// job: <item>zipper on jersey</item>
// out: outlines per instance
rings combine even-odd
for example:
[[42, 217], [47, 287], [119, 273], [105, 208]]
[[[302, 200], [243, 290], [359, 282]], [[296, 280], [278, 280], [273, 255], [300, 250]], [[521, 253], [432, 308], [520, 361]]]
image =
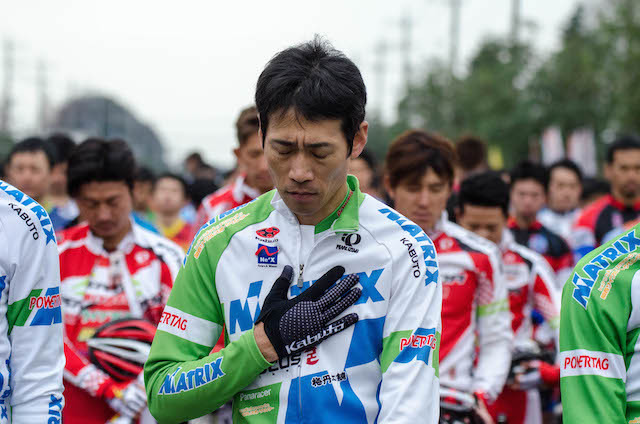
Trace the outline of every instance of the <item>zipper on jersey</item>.
[[303, 277], [304, 265], [302, 262], [299, 266], [299, 274], [297, 282], [297, 286], [298, 288], [302, 288], [303, 286]]

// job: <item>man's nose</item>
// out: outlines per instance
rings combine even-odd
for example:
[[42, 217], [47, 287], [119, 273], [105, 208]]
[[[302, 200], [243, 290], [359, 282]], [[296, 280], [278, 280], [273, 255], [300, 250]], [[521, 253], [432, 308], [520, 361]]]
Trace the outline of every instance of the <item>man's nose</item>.
[[105, 220], [110, 220], [112, 215], [111, 213], [111, 209], [106, 204], [102, 204], [98, 206], [97, 211], [97, 218], [102, 221]]
[[302, 183], [313, 179], [313, 173], [308, 159], [305, 154], [301, 152], [293, 156], [291, 160], [291, 164], [289, 172], [289, 178], [299, 183]]

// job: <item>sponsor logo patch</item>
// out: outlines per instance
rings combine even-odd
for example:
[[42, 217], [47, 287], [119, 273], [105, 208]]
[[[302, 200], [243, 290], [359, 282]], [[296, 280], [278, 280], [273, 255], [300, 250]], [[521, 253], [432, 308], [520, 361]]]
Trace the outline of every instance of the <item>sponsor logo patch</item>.
[[587, 309], [589, 299], [595, 282], [601, 271], [608, 267], [620, 257], [624, 255], [626, 257], [612, 269], [607, 270], [598, 288], [601, 292], [601, 299], [606, 299], [617, 274], [637, 261], [639, 252], [633, 252], [640, 248], [640, 238], [637, 237], [634, 230], [622, 236], [611, 245], [580, 268], [573, 274], [572, 281], [574, 289], [571, 297], [585, 309]]
[[161, 319], [159, 323], [163, 323], [169, 326], [185, 331], [187, 327], [188, 320], [185, 318], [178, 316], [180, 315], [169, 313], [171, 312], [164, 311], [162, 315]]
[[259, 243], [258, 248], [255, 254], [257, 257], [257, 262], [259, 266], [276, 266], [278, 262], [278, 256], [279, 248], [276, 246], [269, 246]]
[[180, 373], [181, 368], [176, 369], [173, 374], [167, 375], [159, 391], [159, 395], [170, 395], [188, 391], [195, 389], [212, 382], [225, 375], [221, 368], [223, 357], [218, 357], [217, 359], [200, 367], [195, 368], [189, 371]]
[[61, 298], [59, 292], [59, 287], [51, 287], [46, 290], [45, 294], [41, 296], [41, 290], [35, 290], [31, 292], [29, 300], [29, 308], [37, 310], [33, 319], [30, 325], [33, 326], [57, 324], [62, 322], [61, 305]]
[[203, 229], [203, 234], [199, 236], [196, 243], [191, 247], [195, 250], [194, 254], [195, 258], [199, 258], [207, 242], [224, 231], [228, 227], [238, 223], [247, 218], [249, 215], [239, 211], [238, 213], [225, 220], [220, 221], [216, 224]]
[[346, 372], [343, 371], [332, 375], [328, 373], [321, 376], [316, 376], [311, 379], [311, 385], [315, 388], [324, 386], [333, 382], [341, 382], [347, 380]]
[[275, 227], [270, 227], [268, 228], [264, 228], [256, 231], [256, 234], [260, 237], [268, 239], [272, 239], [280, 232], [279, 228]]
[[437, 283], [438, 279], [438, 271], [436, 259], [436, 250], [433, 243], [423, 230], [417, 225], [412, 223], [395, 211], [388, 208], [384, 208], [379, 210], [381, 214], [385, 215], [387, 219], [396, 223], [400, 228], [411, 236], [415, 238], [415, 241], [419, 243], [420, 248], [422, 251], [422, 256], [426, 267], [424, 279], [426, 287], [427, 286], [432, 283]]
[[417, 328], [409, 338], [402, 338], [399, 345], [400, 351], [394, 362], [403, 363], [408, 363], [414, 360], [423, 362], [428, 365], [430, 357], [432, 351], [436, 351], [437, 343], [435, 328]]
[[354, 253], [358, 253], [360, 249], [353, 247], [361, 242], [361, 236], [355, 232], [351, 234], [343, 234], [341, 238], [342, 244], [337, 244], [335, 249], [339, 250], [346, 251]]
[[587, 375], [593, 375], [610, 378], [615, 378], [622, 379], [626, 378], [626, 368], [624, 360], [621, 355], [597, 351], [590, 351], [582, 349], [560, 352], [560, 367], [561, 377], [565, 377]]
[[46, 238], [46, 245], [51, 242], [56, 243], [55, 235], [52, 223], [45, 209], [34, 200], [19, 190], [5, 183], [0, 182], [0, 190], [4, 191], [7, 195], [12, 196], [20, 205], [13, 204], [11, 207], [24, 222], [28, 226], [34, 240], [40, 239], [40, 235], [37, 231], [33, 222], [31, 222], [27, 214], [22, 211], [22, 207], [28, 208], [34, 213], [36, 218], [39, 222]]

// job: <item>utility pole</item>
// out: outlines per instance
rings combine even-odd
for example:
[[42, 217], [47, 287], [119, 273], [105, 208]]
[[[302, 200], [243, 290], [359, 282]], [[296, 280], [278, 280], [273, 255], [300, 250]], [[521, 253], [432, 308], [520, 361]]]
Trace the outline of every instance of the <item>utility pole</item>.
[[412, 46], [413, 20], [410, 13], [408, 12], [403, 15], [399, 22], [401, 35], [400, 38], [400, 51], [402, 56], [403, 70], [402, 74], [404, 79], [404, 89], [407, 100], [406, 107], [406, 116], [407, 120], [411, 126], [415, 126], [414, 118], [415, 108], [415, 100], [411, 92], [412, 82], [413, 84], [412, 65]]
[[412, 44], [413, 20], [410, 14], [406, 13], [400, 20], [401, 37], [400, 48], [403, 60], [403, 77], [408, 88], [411, 84], [413, 75], [412, 74]]
[[3, 54], [4, 58], [3, 63], [3, 80], [2, 97], [0, 107], [0, 133], [10, 134], [11, 128], [11, 110], [13, 106], [13, 87], [14, 81], [13, 77], [15, 64], [14, 51], [14, 44], [10, 39], [5, 39], [3, 43]]
[[450, 0], [451, 13], [450, 30], [449, 62], [450, 72], [452, 76], [456, 69], [457, 63], [459, 44], [459, 39], [460, 33], [459, 28], [460, 24], [461, 2], [463, 0]]
[[48, 96], [47, 73], [47, 66], [44, 60], [38, 60], [37, 69], [37, 79], [38, 101], [38, 125], [41, 131], [44, 131], [48, 126], [49, 120], [48, 122], [49, 101]]
[[376, 108], [380, 117], [382, 117], [385, 103], [385, 98], [387, 63], [387, 55], [389, 51], [389, 46], [386, 40], [382, 39], [376, 45], [374, 49], [375, 61], [373, 66], [376, 84], [376, 90], [378, 94], [378, 98]]
[[511, 40], [513, 45], [517, 44], [519, 40], [520, 17], [521, 7], [521, 0], [512, 0], [512, 8], [511, 13], [512, 11], [511, 22]]

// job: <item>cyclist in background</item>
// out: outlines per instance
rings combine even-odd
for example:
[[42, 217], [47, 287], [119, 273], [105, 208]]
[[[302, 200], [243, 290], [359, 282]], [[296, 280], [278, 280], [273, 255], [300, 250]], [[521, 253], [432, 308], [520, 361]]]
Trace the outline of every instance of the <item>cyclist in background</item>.
[[48, 211], [51, 207], [47, 202], [47, 197], [51, 180], [51, 172], [55, 162], [56, 153], [53, 147], [46, 141], [36, 137], [31, 137], [21, 141], [13, 146], [8, 155], [5, 170], [7, 181], [39, 203]]
[[563, 159], [552, 164], [548, 169], [549, 180], [546, 207], [539, 211], [537, 215], [538, 220], [546, 227], [553, 232], [557, 234], [567, 241], [571, 240], [571, 233], [574, 222], [581, 213], [580, 204], [580, 200], [582, 193], [582, 173], [578, 165], [569, 159]]
[[45, 209], [27, 195], [16, 188], [0, 180], [0, 309], [2, 313], [0, 324], [0, 422], [19, 424], [60, 424], [64, 402], [62, 394], [63, 388], [62, 376], [64, 365], [59, 273], [54, 231]]
[[516, 242], [530, 248], [543, 256], [554, 271], [557, 284], [564, 282], [570, 273], [573, 265], [573, 259], [571, 251], [567, 243], [563, 238], [549, 230], [537, 220], [537, 215], [546, 202], [546, 194], [548, 186], [548, 175], [545, 168], [528, 160], [525, 160], [516, 165], [511, 172], [510, 198], [511, 206], [511, 216], [508, 221], [508, 227], [513, 235]]
[[204, 198], [199, 208], [194, 230], [197, 231], [210, 220], [220, 214], [250, 201], [273, 188], [273, 183], [268, 170], [262, 147], [261, 140], [258, 134], [259, 122], [255, 105], [241, 111], [236, 123], [238, 146], [233, 150], [237, 160], [239, 175], [233, 182], [208, 196]]
[[65, 378], [65, 395], [68, 401], [64, 419], [68, 422], [103, 424], [117, 413], [126, 417], [134, 417], [146, 407], [146, 395], [139, 381], [116, 381], [89, 361], [87, 341], [104, 323], [121, 318], [143, 318], [155, 324], [159, 321], [175, 277], [184, 257], [182, 249], [170, 241], [135, 224], [130, 215], [132, 210], [132, 193], [135, 165], [133, 154], [125, 142], [90, 139], [77, 146], [68, 161], [68, 191], [77, 203], [85, 222], [60, 233], [59, 252], [65, 332], [64, 352], [66, 357]]
[[192, 241], [192, 228], [181, 216], [181, 211], [188, 202], [187, 191], [187, 185], [183, 178], [175, 174], [165, 173], [157, 177], [152, 194], [152, 202], [155, 219], [155, 224], [163, 236], [171, 240], [187, 251]]
[[[501, 251], [504, 270], [504, 276], [509, 292], [509, 300], [511, 315], [511, 323], [514, 334], [514, 352], [523, 356], [528, 353], [532, 358], [539, 349], [534, 341], [534, 330], [531, 315], [533, 309], [540, 311], [554, 332], [555, 345], [558, 349], [559, 305], [560, 299], [555, 287], [553, 272], [543, 257], [531, 250], [515, 242], [510, 232], [506, 227], [509, 203], [509, 187], [496, 172], [488, 172], [471, 176], [462, 182], [459, 193], [458, 206], [458, 223], [465, 228], [497, 244]], [[513, 381], [509, 381], [495, 403], [491, 404], [489, 409], [495, 421], [501, 416], [505, 418], [509, 424], [542, 424], [542, 409], [538, 386], [542, 384], [555, 385], [559, 383], [559, 367], [537, 360], [528, 360], [520, 365], [523, 372], [514, 376]]]
[[[440, 384], [459, 390], [475, 394], [479, 401], [479, 413], [486, 413], [487, 404], [495, 400], [502, 389], [508, 374], [511, 357], [512, 332], [510, 324], [506, 285], [503, 278], [500, 253], [494, 244], [447, 220], [445, 206], [451, 192], [454, 175], [455, 154], [451, 143], [442, 137], [419, 130], [411, 130], [401, 135], [392, 142], [385, 161], [385, 186], [398, 211], [421, 227], [433, 240], [438, 256], [440, 279], [443, 285], [442, 328], [442, 341], [440, 353]], [[473, 360], [477, 349], [477, 363]]]
[[634, 135], [627, 135], [619, 138], [610, 145], [607, 150], [604, 173], [611, 186], [611, 193], [601, 198], [597, 201], [584, 209], [574, 224], [571, 242], [576, 261], [595, 248], [620, 234], [637, 223], [640, 216], [640, 138]]

